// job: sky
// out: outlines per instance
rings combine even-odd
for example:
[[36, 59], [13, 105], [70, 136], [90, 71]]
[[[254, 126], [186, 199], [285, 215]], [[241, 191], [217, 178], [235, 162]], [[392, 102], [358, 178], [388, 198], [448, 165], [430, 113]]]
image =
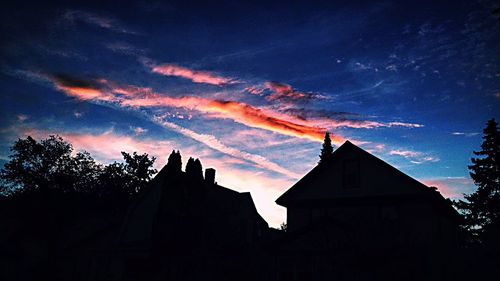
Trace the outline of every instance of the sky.
[[156, 168], [163, 167], [172, 149], [180, 150], [184, 165], [189, 157], [200, 158], [204, 168], [212, 167], [217, 170], [216, 180], [220, 184], [238, 191], [250, 191], [260, 214], [275, 228], [286, 220], [286, 210], [273, 201], [317, 164], [324, 133], [330, 131], [335, 147], [349, 140], [427, 185], [436, 186], [445, 197], [457, 198], [476, 189], [466, 170], [474, 151], [480, 148], [483, 127], [488, 119], [500, 117], [499, 16], [491, 13], [495, 8], [492, 1], [415, 2], [399, 1], [253, 2], [236, 1], [203, 3], [185, 1], [153, 2], [34, 2], [19, 2], [2, 6], [0, 21], [0, 167], [8, 161], [12, 142], [29, 135], [39, 140], [55, 133], [72, 143], [76, 151], [86, 150], [102, 164], [121, 160], [120, 151], [144, 153], [157, 157]]

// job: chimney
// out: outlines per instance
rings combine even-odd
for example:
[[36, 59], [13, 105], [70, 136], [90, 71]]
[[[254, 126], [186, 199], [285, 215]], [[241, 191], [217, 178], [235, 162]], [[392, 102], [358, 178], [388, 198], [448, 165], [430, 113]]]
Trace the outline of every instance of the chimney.
[[205, 182], [210, 185], [216, 184], [215, 183], [215, 174], [216, 170], [212, 168], [207, 168], [205, 171]]

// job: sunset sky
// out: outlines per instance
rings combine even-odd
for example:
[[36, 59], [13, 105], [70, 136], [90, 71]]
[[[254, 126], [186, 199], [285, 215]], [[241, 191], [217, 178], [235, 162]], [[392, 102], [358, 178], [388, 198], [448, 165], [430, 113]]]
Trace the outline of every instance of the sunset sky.
[[479, 149], [483, 127], [489, 118], [500, 118], [499, 18], [491, 13], [495, 9], [492, 1], [454, 1], [450, 4], [421, 0], [410, 6], [399, 1], [366, 2], [340, 1], [336, 4], [300, 4], [287, 2], [256, 5], [229, 2], [216, 4], [147, 2], [94, 4], [89, 1], [70, 4], [52, 4], [45, 2], [36, 4], [21, 3], [1, 8], [0, 84], [0, 166], [8, 160], [9, 148], [16, 139], [30, 135], [37, 139], [56, 133], [73, 144], [76, 150], [87, 150], [98, 162], [107, 163], [121, 160], [120, 151], [147, 153], [158, 158], [156, 168], [163, 166], [172, 149], [181, 150], [184, 165], [190, 156], [200, 158], [204, 167], [216, 167], [218, 183], [239, 191], [250, 191], [262, 216], [274, 227], [285, 221], [285, 209], [277, 206], [273, 201], [317, 163], [324, 131], [329, 131], [336, 146], [348, 139], [420, 181], [439, 187], [443, 196], [456, 198], [475, 189], [466, 169], [473, 151]]

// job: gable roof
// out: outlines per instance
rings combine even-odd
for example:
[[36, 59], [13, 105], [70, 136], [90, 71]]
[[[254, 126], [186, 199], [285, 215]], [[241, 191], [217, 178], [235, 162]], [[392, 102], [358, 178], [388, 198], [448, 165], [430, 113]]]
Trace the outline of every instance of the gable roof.
[[[285, 207], [299, 203], [310, 201], [315, 202], [329, 200], [357, 199], [366, 198], [400, 196], [405, 196], [409, 198], [432, 197], [432, 200], [444, 201], [445, 200], [439, 193], [400, 171], [389, 164], [355, 145], [347, 141], [334, 151], [330, 159], [315, 167], [276, 200], [276, 203]], [[357, 188], [347, 188], [343, 186], [343, 164], [345, 160], [359, 162], [359, 170], [360, 186]]]

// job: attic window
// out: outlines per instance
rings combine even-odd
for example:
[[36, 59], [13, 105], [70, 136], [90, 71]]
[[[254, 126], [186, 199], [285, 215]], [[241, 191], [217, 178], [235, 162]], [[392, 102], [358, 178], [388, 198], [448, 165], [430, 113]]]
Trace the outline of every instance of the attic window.
[[351, 160], [345, 160], [343, 163], [343, 184], [344, 188], [359, 188], [360, 186], [360, 164], [358, 160], [353, 160], [349, 159]]

